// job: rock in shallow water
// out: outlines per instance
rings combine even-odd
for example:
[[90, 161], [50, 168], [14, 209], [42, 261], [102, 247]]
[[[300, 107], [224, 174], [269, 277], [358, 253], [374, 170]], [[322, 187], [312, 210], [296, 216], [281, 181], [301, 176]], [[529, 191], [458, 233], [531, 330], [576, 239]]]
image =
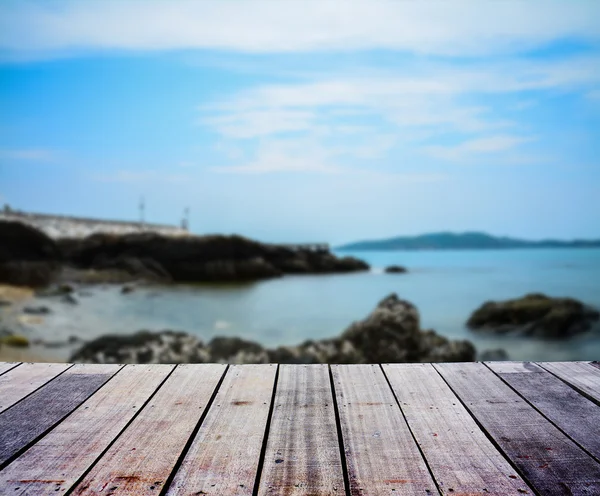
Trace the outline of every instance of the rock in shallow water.
[[354, 323], [338, 337], [319, 341], [307, 341], [297, 346], [290, 346], [267, 349], [257, 343], [234, 337], [216, 337], [206, 345], [197, 338], [186, 333], [170, 331], [156, 332], [143, 331], [127, 336], [104, 336], [86, 344], [71, 357], [72, 361], [94, 363], [194, 363], [211, 362], [246, 363], [349, 363], [474, 361], [476, 348], [468, 341], [451, 341], [430, 330], [421, 330], [419, 314], [415, 306], [393, 294], [380, 302], [376, 308], [366, 319]]
[[31, 307], [27, 307], [23, 308], [23, 313], [31, 315], [46, 315], [51, 313], [51, 309], [45, 306]]
[[405, 267], [397, 265], [392, 265], [385, 268], [385, 272], [387, 273], [394, 274], [406, 273], [408, 271]]
[[552, 338], [564, 338], [589, 330], [600, 317], [600, 312], [572, 298], [552, 298], [545, 295], [535, 293], [516, 299], [497, 302], [486, 302], [472, 314], [467, 323], [468, 327], [475, 330], [484, 330], [500, 333], [515, 332]]

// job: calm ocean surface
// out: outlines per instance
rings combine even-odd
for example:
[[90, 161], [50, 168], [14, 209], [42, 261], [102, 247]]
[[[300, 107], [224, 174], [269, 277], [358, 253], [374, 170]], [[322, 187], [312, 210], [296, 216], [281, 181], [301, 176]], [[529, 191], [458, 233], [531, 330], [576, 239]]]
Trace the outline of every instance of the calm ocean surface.
[[[543, 292], [549, 295], [574, 297], [600, 309], [600, 249], [538, 250], [383, 252], [365, 252], [347, 253], [366, 260], [374, 269], [369, 273], [323, 276], [292, 276], [246, 285], [205, 285], [170, 288], [145, 288], [128, 295], [121, 295], [116, 287], [96, 288], [90, 296], [80, 297], [80, 305], [62, 309], [46, 318], [43, 327], [47, 336], [58, 340], [75, 334], [87, 339], [108, 333], [129, 333], [142, 329], [158, 330], [173, 329], [193, 333], [206, 340], [216, 335], [238, 336], [267, 345], [294, 344], [307, 340], [336, 336], [353, 321], [363, 319], [382, 298], [393, 292], [415, 304], [421, 312], [422, 328], [432, 328], [446, 337], [471, 340], [479, 351], [498, 347], [506, 349], [512, 360], [600, 360], [600, 326], [585, 335], [562, 341], [477, 334], [465, 328], [464, 323], [472, 312], [485, 300], [515, 298], [530, 292]], [[383, 274], [383, 268], [391, 263], [407, 266], [411, 273], [399, 275]], [[50, 303], [56, 308], [61, 303]]]

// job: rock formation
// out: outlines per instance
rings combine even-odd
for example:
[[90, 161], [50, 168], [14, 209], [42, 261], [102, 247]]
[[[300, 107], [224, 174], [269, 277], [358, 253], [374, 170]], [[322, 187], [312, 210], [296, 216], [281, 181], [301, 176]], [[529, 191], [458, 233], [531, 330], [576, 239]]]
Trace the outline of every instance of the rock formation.
[[156, 332], [141, 331], [129, 336], [118, 335], [104, 336], [86, 344], [71, 357], [72, 361], [94, 363], [190, 363], [213, 362], [237, 363], [353, 363], [475, 361], [475, 348], [469, 341], [451, 341], [432, 330], [421, 330], [419, 313], [415, 306], [393, 294], [383, 300], [366, 319], [352, 324], [340, 336], [330, 339], [305, 342], [299, 345], [274, 348], [265, 348], [259, 344], [234, 337], [218, 337], [205, 344], [197, 338], [186, 333], [170, 331]]
[[122, 283], [134, 280], [143, 280], [161, 283], [174, 282], [235, 281], [249, 281], [275, 277], [285, 274], [316, 274], [368, 270], [369, 266], [363, 261], [350, 257], [338, 258], [327, 250], [297, 249], [279, 245], [261, 243], [239, 236], [186, 236], [172, 237], [150, 232], [119, 235], [113, 234], [96, 234], [82, 239], [66, 238], [55, 241], [34, 228], [19, 222], [0, 221], [0, 282], [11, 284], [37, 287], [44, 286], [57, 279], [57, 273], [62, 267], [62, 274], [59, 279], [65, 282], [103, 282]]
[[61, 254], [55, 242], [50, 238], [34, 228], [18, 222], [11, 221], [7, 222], [0, 222], [0, 283], [4, 283], [19, 286], [40, 287], [49, 284], [58, 271], [60, 266]]
[[467, 323], [468, 327], [474, 330], [489, 331], [499, 333], [515, 332], [552, 338], [564, 338], [589, 330], [600, 317], [600, 312], [572, 298], [552, 298], [542, 294], [529, 294], [521, 298], [497, 302], [490, 301], [485, 303], [471, 315]]

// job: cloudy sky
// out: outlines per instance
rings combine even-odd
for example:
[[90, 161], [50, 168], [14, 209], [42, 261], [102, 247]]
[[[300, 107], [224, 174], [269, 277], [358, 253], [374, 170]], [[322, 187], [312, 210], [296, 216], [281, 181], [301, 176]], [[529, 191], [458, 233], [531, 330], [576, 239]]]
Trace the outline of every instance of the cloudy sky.
[[0, 201], [25, 210], [137, 220], [139, 198], [144, 195], [148, 221], [178, 223], [186, 206], [191, 207], [191, 227], [196, 232], [234, 232], [269, 241], [347, 241], [444, 230], [479, 230], [528, 238], [600, 236], [600, 1], [458, 1], [296, 0], [111, 1], [2, 0], [0, 7]]

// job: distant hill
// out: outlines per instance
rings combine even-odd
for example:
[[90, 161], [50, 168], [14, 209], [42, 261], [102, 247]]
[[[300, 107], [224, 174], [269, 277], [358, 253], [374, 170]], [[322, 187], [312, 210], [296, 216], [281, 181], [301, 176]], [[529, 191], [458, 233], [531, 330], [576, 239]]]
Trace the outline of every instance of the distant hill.
[[485, 233], [477, 232], [455, 233], [445, 232], [412, 236], [405, 236], [379, 240], [370, 240], [351, 243], [335, 248], [339, 250], [355, 251], [374, 250], [450, 250], [473, 249], [504, 249], [527, 248], [567, 248], [600, 247], [600, 240], [577, 240], [567, 241], [551, 240], [529, 241], [505, 237], [496, 237]]

